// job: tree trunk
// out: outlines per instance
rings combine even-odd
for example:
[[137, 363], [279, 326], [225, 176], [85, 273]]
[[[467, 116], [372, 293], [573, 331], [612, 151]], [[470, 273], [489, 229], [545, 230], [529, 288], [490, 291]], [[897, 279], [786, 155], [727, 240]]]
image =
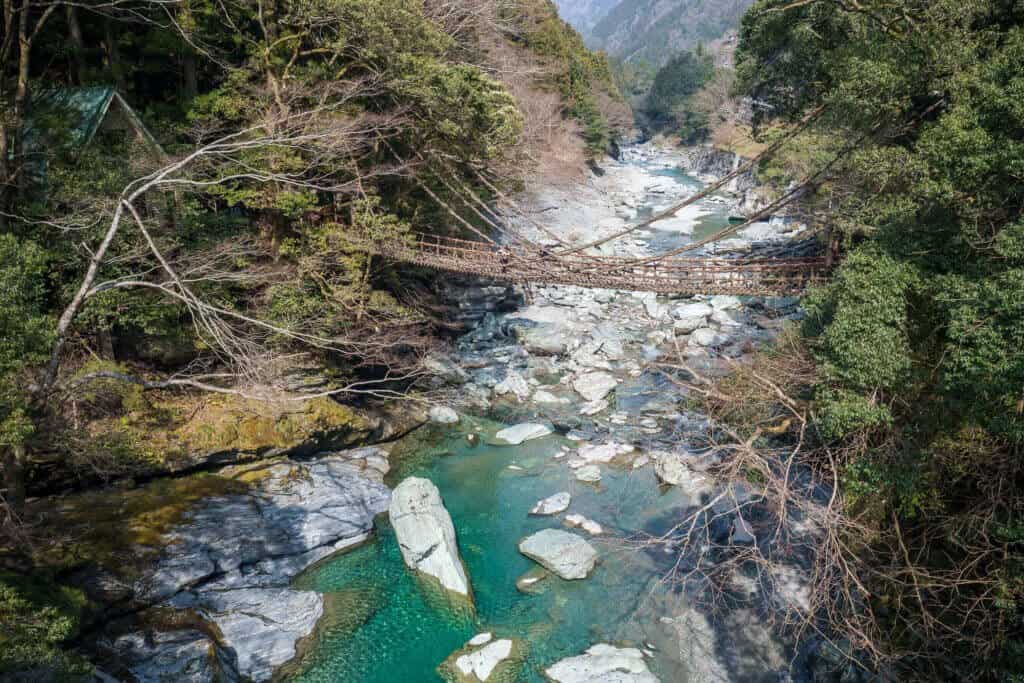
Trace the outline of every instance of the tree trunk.
[[19, 515], [23, 511], [25, 502], [25, 470], [26, 450], [23, 445], [4, 447], [2, 460], [0, 460], [3, 470], [4, 499], [14, 514]]
[[66, 8], [66, 18], [70, 40], [73, 47], [73, 72], [75, 76], [75, 84], [79, 86], [85, 85], [86, 81], [86, 54], [85, 43], [81, 27], [77, 15], [77, 11], [74, 5], [68, 5]]
[[104, 19], [105, 37], [105, 44], [108, 64], [119, 92], [125, 95], [126, 89], [123, 67], [116, 38], [113, 21], [109, 18]]

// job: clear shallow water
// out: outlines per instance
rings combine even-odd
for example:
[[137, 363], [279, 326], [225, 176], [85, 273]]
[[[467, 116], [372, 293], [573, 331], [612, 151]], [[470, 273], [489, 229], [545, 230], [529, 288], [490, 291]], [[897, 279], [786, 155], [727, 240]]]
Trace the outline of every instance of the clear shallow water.
[[[688, 211], [698, 214], [694, 221], [694, 228], [691, 234], [685, 234], [675, 230], [658, 228], [659, 223], [655, 223], [650, 229], [643, 231], [644, 240], [652, 252], [662, 252], [678, 248], [716, 233], [728, 226], [730, 213], [728, 205], [701, 200], [682, 210], [684, 216]], [[649, 195], [647, 199], [651, 205], [643, 207], [637, 212], [637, 220], [647, 219], [655, 212], [655, 206], [659, 208], [679, 202], [689, 194], [699, 192], [704, 186], [700, 181], [677, 168], [665, 168], [651, 171], [652, 175], [672, 178], [682, 186], [678, 195]]]
[[[576, 482], [564, 461], [552, 458], [567, 441], [554, 435], [515, 447], [468, 446], [461, 431], [451, 431], [393, 464], [395, 481], [410, 475], [427, 477], [438, 486], [455, 524], [461, 553], [470, 575], [475, 601], [475, 613], [453, 604], [404, 566], [392, 530], [382, 517], [374, 541], [310, 570], [298, 580], [298, 587], [324, 592], [330, 610], [292, 681], [383, 683], [440, 681], [435, 667], [476, 633], [485, 631], [526, 641], [526, 661], [515, 681], [542, 681], [541, 669], [564, 657], [577, 654], [595, 642], [639, 639], [646, 619], [655, 619], [650, 609], [635, 623], [633, 614], [651, 595], [651, 588], [671, 560], [649, 554], [626, 551], [615, 540], [641, 529], [654, 533], [679, 503], [678, 493], [659, 489], [650, 466], [630, 472], [603, 466], [601, 487]], [[600, 522], [606, 529], [604, 540], [592, 540], [600, 554], [600, 563], [587, 579], [569, 582], [552, 576], [543, 582], [540, 594], [523, 594], [515, 588], [516, 579], [538, 565], [518, 553], [517, 544], [526, 535], [547, 527], [561, 527], [561, 517], [530, 517], [527, 513], [536, 501], [564, 489], [573, 494], [570, 510]], [[494, 424], [484, 428], [493, 434]]]

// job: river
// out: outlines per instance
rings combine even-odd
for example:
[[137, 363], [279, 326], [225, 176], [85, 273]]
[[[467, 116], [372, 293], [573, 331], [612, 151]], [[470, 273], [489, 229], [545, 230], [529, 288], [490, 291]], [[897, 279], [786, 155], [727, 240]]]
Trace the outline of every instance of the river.
[[[543, 670], [558, 660], [581, 653], [595, 643], [607, 642], [642, 648], [652, 673], [662, 681], [775, 679], [788, 653], [762, 626], [736, 623], [758, 620], [749, 609], [711, 618], [688, 605], [685, 588], [671, 577], [678, 558], [671, 545], [639, 548], [640, 539], [665, 533], [695, 501], [695, 491], [661, 484], [645, 454], [651, 448], [686, 448], [689, 439], [703, 436], [702, 421], [682, 408], [676, 390], [645, 367], [665, 338], [659, 303], [646, 295], [597, 295], [565, 288], [544, 288], [522, 314], [546, 334], [576, 334], [582, 340], [604, 325], [623, 350], [592, 364], [622, 376], [614, 401], [592, 419], [581, 418], [581, 402], [566, 389], [573, 370], [586, 371], [586, 360], [570, 361], [561, 378], [537, 381], [537, 367], [546, 363], [558, 372], [558, 360], [533, 354], [527, 334], [517, 337], [526, 350], [477, 332], [460, 341], [458, 358], [474, 369], [471, 386], [490, 393], [490, 412], [508, 420], [539, 419], [569, 429], [570, 440], [558, 432], [514, 447], [489, 444], [501, 424], [467, 416], [450, 429], [434, 426], [392, 452], [389, 487], [414, 474], [436, 483], [457, 530], [459, 547], [471, 581], [475, 610], [455, 604], [405, 566], [386, 516], [378, 517], [373, 541], [312, 568], [297, 579], [295, 587], [324, 593], [326, 610], [317, 633], [287, 678], [297, 682], [356, 681], [367, 683], [441, 680], [436, 667], [477, 633], [485, 632], [524, 643], [524, 661], [507, 680], [543, 682]], [[577, 240], [599, 236], [658, 210], [702, 186], [671, 154], [628, 148], [624, 161], [611, 165], [587, 187], [542, 190], [531, 200], [550, 230], [567, 234], [583, 220], [596, 226], [593, 233], [574, 235]], [[522, 591], [516, 581], [539, 567], [516, 550], [519, 540], [540, 529], [563, 526], [563, 516], [530, 516], [528, 512], [538, 500], [563, 490], [572, 495], [569, 511], [600, 523], [602, 534], [588, 538], [599, 550], [600, 562], [588, 579], [568, 581], [552, 576]], [[721, 229], [728, 222], [729, 205], [713, 197], [623, 242], [620, 253], [649, 253], [676, 247]], [[602, 468], [599, 483], [578, 482], [572, 461], [580, 442], [606, 443], [612, 440], [636, 445], [635, 454]], [[568, 321], [583, 310], [578, 327], [565, 328], [542, 313], [560, 304]], [[519, 366], [533, 396], [520, 395], [510, 377]], [[508, 319], [490, 315], [479, 327], [504, 326]], [[739, 628], [747, 633], [725, 641], [722, 636]], [[470, 445], [467, 434], [481, 437]]]

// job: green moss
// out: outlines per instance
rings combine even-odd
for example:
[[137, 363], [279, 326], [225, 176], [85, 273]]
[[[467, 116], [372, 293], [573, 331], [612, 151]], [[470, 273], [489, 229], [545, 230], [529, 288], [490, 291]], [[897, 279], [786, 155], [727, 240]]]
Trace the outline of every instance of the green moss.
[[92, 668], [84, 659], [61, 650], [60, 646], [77, 634], [86, 600], [81, 591], [53, 583], [37, 576], [29, 577], [0, 571], [0, 678], [15, 674], [40, 677], [46, 680], [70, 681], [83, 680]]
[[188, 512], [198, 501], [209, 497], [249, 491], [250, 483], [211, 474], [202, 474], [184, 478], [157, 480], [137, 489], [126, 491], [109, 489], [70, 496], [55, 506], [52, 500], [38, 503], [30, 509], [30, 514], [40, 530], [41, 537], [53, 539], [48, 545], [38, 547], [33, 557], [39, 566], [61, 569], [87, 563], [95, 563], [119, 574], [130, 575], [153, 554], [165, 547], [167, 533], [184, 521]]

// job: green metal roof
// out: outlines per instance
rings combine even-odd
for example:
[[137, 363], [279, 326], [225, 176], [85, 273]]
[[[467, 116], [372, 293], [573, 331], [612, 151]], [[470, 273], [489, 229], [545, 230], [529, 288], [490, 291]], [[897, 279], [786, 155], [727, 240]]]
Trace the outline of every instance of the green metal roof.
[[82, 148], [90, 143], [106, 117], [112, 103], [116, 100], [134, 126], [159, 154], [163, 154], [162, 149], [132, 109], [111, 85], [72, 88], [44, 88], [33, 93], [32, 110], [25, 128], [25, 150], [39, 149], [56, 141], [74, 148]]

